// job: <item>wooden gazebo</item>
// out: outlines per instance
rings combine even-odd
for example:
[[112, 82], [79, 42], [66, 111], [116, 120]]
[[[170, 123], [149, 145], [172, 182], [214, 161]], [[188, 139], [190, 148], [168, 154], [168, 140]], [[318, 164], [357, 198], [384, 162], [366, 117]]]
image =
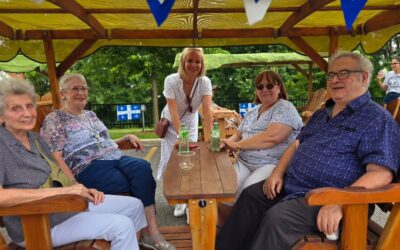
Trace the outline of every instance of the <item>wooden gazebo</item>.
[[[351, 30], [347, 31], [342, 10], [339, 0], [273, 0], [263, 20], [251, 26], [247, 24], [246, 15], [242, 0], [176, 0], [168, 17], [161, 27], [158, 27], [146, 1], [142, 0], [46, 0], [9, 0], [0, 2], [0, 62], [12, 59], [19, 52], [38, 62], [47, 62], [49, 79], [52, 87], [53, 104], [57, 107], [59, 102], [57, 78], [64, 74], [66, 70], [80, 58], [88, 55], [100, 47], [109, 45], [152, 46], [216, 46], [262, 44], [283, 44], [309, 57], [324, 71], [328, 68], [323, 56], [327, 56], [338, 48], [345, 50], [351, 50], [361, 45], [368, 54], [377, 51], [393, 36], [400, 30], [399, 22], [400, 2], [392, 0], [369, 0], [354, 22]], [[56, 62], [60, 63], [56, 68]]]

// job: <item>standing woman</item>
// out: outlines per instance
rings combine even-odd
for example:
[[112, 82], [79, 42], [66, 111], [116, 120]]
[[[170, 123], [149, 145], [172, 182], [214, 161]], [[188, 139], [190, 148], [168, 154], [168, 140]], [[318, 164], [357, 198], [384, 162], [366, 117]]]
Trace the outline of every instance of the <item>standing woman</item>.
[[[394, 57], [391, 62], [391, 65], [392, 71], [387, 72], [385, 75], [383, 71], [379, 71], [377, 78], [377, 83], [379, 87], [380, 87], [382, 91], [386, 91], [386, 95], [383, 101], [385, 105], [394, 100], [399, 98], [400, 96], [400, 58], [398, 57]], [[382, 84], [382, 82], [383, 77], [384, 78], [384, 82]]]
[[[187, 127], [189, 132], [189, 141], [196, 142], [198, 138], [198, 109], [202, 104], [205, 118], [205, 122], [204, 126], [212, 127], [211, 98], [212, 100], [212, 87], [210, 79], [204, 75], [206, 71], [205, 66], [203, 48], [185, 48], [182, 53], [178, 72], [167, 76], [164, 83], [164, 89], [163, 93], [167, 101], [167, 105], [164, 108], [161, 116], [166, 118], [170, 121], [170, 125], [165, 136], [161, 142], [161, 157], [158, 169], [157, 178], [161, 179], [168, 162], [174, 146], [177, 141], [177, 135], [183, 122]], [[174, 216], [181, 216], [185, 213], [186, 204], [181, 205], [175, 205]]]

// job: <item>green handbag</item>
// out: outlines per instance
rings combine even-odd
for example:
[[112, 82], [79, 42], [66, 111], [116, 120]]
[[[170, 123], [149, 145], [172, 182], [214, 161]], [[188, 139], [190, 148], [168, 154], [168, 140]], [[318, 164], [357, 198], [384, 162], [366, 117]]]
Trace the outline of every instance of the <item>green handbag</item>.
[[42, 184], [40, 188], [63, 187], [67, 187], [76, 184], [76, 181], [71, 179], [65, 175], [63, 171], [57, 166], [55, 162], [48, 158], [44, 152], [38, 140], [36, 138], [35, 143], [35, 144], [42, 157], [46, 160], [49, 166], [50, 166], [51, 172], [48, 178], [44, 184]]

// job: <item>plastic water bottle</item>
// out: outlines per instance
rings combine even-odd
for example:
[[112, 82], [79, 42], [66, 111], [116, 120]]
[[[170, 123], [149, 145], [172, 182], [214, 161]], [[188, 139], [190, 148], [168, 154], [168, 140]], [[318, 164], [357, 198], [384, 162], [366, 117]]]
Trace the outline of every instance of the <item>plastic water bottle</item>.
[[188, 152], [189, 150], [189, 135], [188, 130], [185, 124], [183, 122], [179, 131], [179, 152]]
[[211, 151], [216, 152], [220, 151], [220, 129], [218, 125], [218, 122], [214, 122], [214, 124], [211, 133]]

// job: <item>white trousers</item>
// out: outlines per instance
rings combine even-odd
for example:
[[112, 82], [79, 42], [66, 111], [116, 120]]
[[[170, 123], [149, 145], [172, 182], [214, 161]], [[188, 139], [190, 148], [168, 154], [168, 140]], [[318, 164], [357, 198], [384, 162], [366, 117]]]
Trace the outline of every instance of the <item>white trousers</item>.
[[136, 232], [147, 226], [147, 224], [144, 213], [144, 208], [141, 201], [133, 197], [110, 195], [106, 195], [103, 203], [96, 205], [89, 203], [88, 211], [82, 212], [55, 226], [51, 230], [52, 241], [54, 246], [59, 246], [83, 240], [96, 239], [103, 239], [111, 242], [111, 250], [139, 250]]
[[272, 164], [268, 164], [260, 166], [250, 166], [246, 165], [243, 161], [237, 160], [235, 164], [235, 168], [237, 175], [238, 187], [236, 195], [236, 199], [237, 199], [242, 191], [247, 187], [251, 185], [261, 181], [264, 180], [269, 177], [276, 166]]

